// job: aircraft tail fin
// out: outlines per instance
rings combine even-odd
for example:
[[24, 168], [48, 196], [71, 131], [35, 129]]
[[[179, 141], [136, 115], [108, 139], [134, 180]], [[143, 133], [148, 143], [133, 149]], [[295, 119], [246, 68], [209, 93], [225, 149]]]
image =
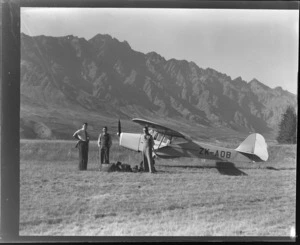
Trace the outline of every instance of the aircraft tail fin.
[[267, 161], [269, 156], [268, 154], [267, 145], [264, 138], [261, 134], [255, 133], [253, 133], [246, 138], [235, 150], [241, 153], [246, 156], [250, 159], [257, 162], [262, 161]]

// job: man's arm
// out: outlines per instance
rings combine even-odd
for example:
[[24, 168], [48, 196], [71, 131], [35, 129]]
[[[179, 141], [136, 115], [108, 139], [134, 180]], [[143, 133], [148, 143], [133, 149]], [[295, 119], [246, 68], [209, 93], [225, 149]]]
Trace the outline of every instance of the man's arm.
[[98, 141], [98, 147], [102, 146], [101, 145], [101, 134], [99, 134]]
[[81, 140], [80, 139], [78, 135], [79, 130], [77, 130], [73, 135], [73, 137], [77, 139], [77, 140]]

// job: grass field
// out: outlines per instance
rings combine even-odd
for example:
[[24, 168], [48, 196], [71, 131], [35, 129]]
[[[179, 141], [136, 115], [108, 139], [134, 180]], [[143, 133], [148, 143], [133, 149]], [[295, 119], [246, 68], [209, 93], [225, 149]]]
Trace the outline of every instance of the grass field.
[[[296, 211], [296, 146], [280, 145], [273, 145], [269, 147], [270, 160], [266, 163], [242, 164], [218, 164], [214, 162], [197, 159], [156, 160], [157, 174], [141, 173], [99, 172], [96, 142], [90, 142], [88, 171], [78, 171], [78, 153], [74, 141], [56, 141], [22, 140], [20, 151], [21, 158], [20, 169], [20, 235], [96, 236], [289, 236], [291, 227], [295, 227]], [[115, 141], [111, 153], [111, 161], [138, 165], [141, 160], [141, 155], [119, 147]]]

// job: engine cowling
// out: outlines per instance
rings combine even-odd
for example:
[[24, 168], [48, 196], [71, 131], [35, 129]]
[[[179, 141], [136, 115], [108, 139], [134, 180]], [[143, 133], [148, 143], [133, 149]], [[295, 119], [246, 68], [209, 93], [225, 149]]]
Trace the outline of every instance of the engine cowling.
[[142, 138], [142, 134], [126, 133], [121, 133], [120, 136], [119, 145], [124, 147], [138, 152], [142, 150], [142, 147], [143, 143], [141, 139]]

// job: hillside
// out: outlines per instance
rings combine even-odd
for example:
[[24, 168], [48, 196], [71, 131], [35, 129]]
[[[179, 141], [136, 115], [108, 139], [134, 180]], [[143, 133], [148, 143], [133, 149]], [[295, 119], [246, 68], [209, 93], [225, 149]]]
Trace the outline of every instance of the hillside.
[[145, 54], [133, 50], [126, 41], [121, 42], [109, 35], [99, 34], [88, 40], [70, 35], [63, 37], [54, 37], [40, 36], [32, 37], [22, 34], [21, 39], [21, 138], [69, 138], [71, 133], [84, 121], [88, 121], [91, 125], [90, 129], [95, 136], [104, 124], [110, 126], [120, 118], [129, 125], [133, 125], [127, 121], [134, 117], [146, 118], [176, 126], [176, 122], [196, 127], [211, 128], [222, 128], [244, 133], [251, 131], [267, 134], [275, 134], [282, 113], [288, 105], [297, 106], [297, 100], [295, 95], [283, 90], [279, 87], [274, 89], [270, 88], [254, 78], [248, 83], [239, 77], [234, 79], [211, 68], [203, 69], [199, 67], [193, 62], [172, 59], [168, 60], [154, 52]]

